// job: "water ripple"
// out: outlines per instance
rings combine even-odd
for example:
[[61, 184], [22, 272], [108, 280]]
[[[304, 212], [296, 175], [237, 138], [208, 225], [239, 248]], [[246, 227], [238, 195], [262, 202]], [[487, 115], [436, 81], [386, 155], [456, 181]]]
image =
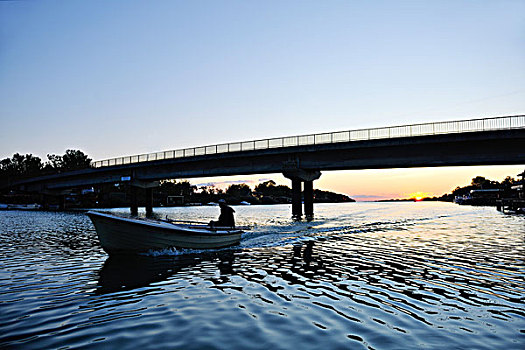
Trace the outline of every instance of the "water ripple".
[[[210, 251], [170, 250], [131, 257], [107, 257], [98, 244], [96, 233], [85, 215], [72, 213], [51, 213], [3, 212], [0, 219], [0, 347], [44, 348], [83, 347], [223, 349], [228, 348], [306, 348], [359, 348], [368, 349], [419, 348], [440, 349], [445, 342], [451, 348], [520, 349], [525, 342], [524, 216], [504, 216], [490, 208], [471, 208], [438, 203], [316, 205], [316, 219], [310, 223], [290, 221], [288, 206], [242, 207], [237, 212], [241, 224], [255, 224], [254, 230], [246, 233], [240, 246]], [[164, 216], [209, 219], [216, 215], [216, 208], [172, 208], [160, 210]]]

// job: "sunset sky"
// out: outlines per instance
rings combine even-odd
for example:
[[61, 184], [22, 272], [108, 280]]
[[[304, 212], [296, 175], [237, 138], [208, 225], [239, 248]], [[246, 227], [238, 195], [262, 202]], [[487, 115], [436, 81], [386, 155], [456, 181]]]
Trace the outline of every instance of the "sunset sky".
[[[481, 1], [152, 1], [42, 0], [42, 1], [0, 1], [0, 160], [17, 153], [31, 153], [46, 160], [46, 154], [63, 154], [66, 149], [80, 149], [95, 160], [120, 156], [230, 142], [303, 134], [428, 122], [525, 114], [525, 0]], [[314, 187], [344, 193], [361, 200], [404, 197], [416, 192], [439, 195], [469, 183], [472, 177], [479, 175], [500, 181], [507, 175], [514, 176], [525, 169], [525, 165], [513, 166], [374, 170], [324, 172]], [[282, 184], [290, 184], [280, 174], [191, 180], [195, 183], [217, 182], [219, 187], [235, 181], [247, 181], [253, 185], [270, 177]]]

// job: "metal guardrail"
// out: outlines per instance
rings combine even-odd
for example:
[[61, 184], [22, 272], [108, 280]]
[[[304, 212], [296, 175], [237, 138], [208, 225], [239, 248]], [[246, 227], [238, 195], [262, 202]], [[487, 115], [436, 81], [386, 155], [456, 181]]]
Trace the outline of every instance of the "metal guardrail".
[[96, 168], [177, 158], [191, 157], [204, 155], [235, 152], [310, 145], [380, 139], [384, 139], [458, 133], [501, 130], [525, 128], [525, 115], [513, 116], [429, 123], [398, 126], [355, 130], [274, 138], [250, 141], [237, 142], [189, 148], [120, 157], [93, 162], [92, 166]]

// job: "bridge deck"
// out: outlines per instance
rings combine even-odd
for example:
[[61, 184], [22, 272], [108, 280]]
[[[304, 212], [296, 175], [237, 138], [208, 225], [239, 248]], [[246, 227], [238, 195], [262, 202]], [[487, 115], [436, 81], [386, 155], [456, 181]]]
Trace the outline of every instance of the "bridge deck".
[[[292, 214], [297, 217], [301, 217], [301, 183], [305, 183], [305, 192], [312, 198], [305, 198], [305, 208], [307, 215], [313, 216], [312, 181], [319, 177], [320, 171], [335, 170], [480, 165], [525, 164], [525, 116], [508, 117], [437, 123], [349, 131], [325, 134], [309, 135], [226, 144], [116, 158], [94, 163], [94, 167], [77, 171], [16, 181], [9, 185], [20, 190], [48, 193], [56, 193], [69, 188], [89, 186], [104, 183], [130, 182], [133, 189], [139, 186], [147, 189], [147, 197], [151, 199], [151, 186], [155, 180], [253, 174], [282, 173], [292, 180], [293, 199]], [[131, 211], [137, 213], [136, 200], [131, 200]], [[150, 199], [147, 209], [151, 212], [152, 204]]]
[[302, 146], [316, 145], [334, 143], [400, 138], [435, 135], [489, 131], [525, 128], [525, 115], [501, 117], [429, 123], [366, 129], [362, 129], [316, 134], [294, 136], [220, 144], [150, 153], [137, 155], [119, 157], [93, 162], [94, 167], [100, 167], [130, 164], [177, 158], [181, 158], [235, 152]]

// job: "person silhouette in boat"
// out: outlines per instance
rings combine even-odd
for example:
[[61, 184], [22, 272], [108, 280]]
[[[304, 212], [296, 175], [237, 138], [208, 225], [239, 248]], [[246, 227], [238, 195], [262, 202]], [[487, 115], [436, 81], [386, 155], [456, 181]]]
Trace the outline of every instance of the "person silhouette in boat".
[[234, 215], [234, 209], [233, 209], [227, 205], [225, 199], [221, 199], [218, 201], [221, 212], [218, 221], [214, 221], [212, 220], [209, 224], [212, 228], [217, 226], [220, 227], [233, 227], [235, 226]]

